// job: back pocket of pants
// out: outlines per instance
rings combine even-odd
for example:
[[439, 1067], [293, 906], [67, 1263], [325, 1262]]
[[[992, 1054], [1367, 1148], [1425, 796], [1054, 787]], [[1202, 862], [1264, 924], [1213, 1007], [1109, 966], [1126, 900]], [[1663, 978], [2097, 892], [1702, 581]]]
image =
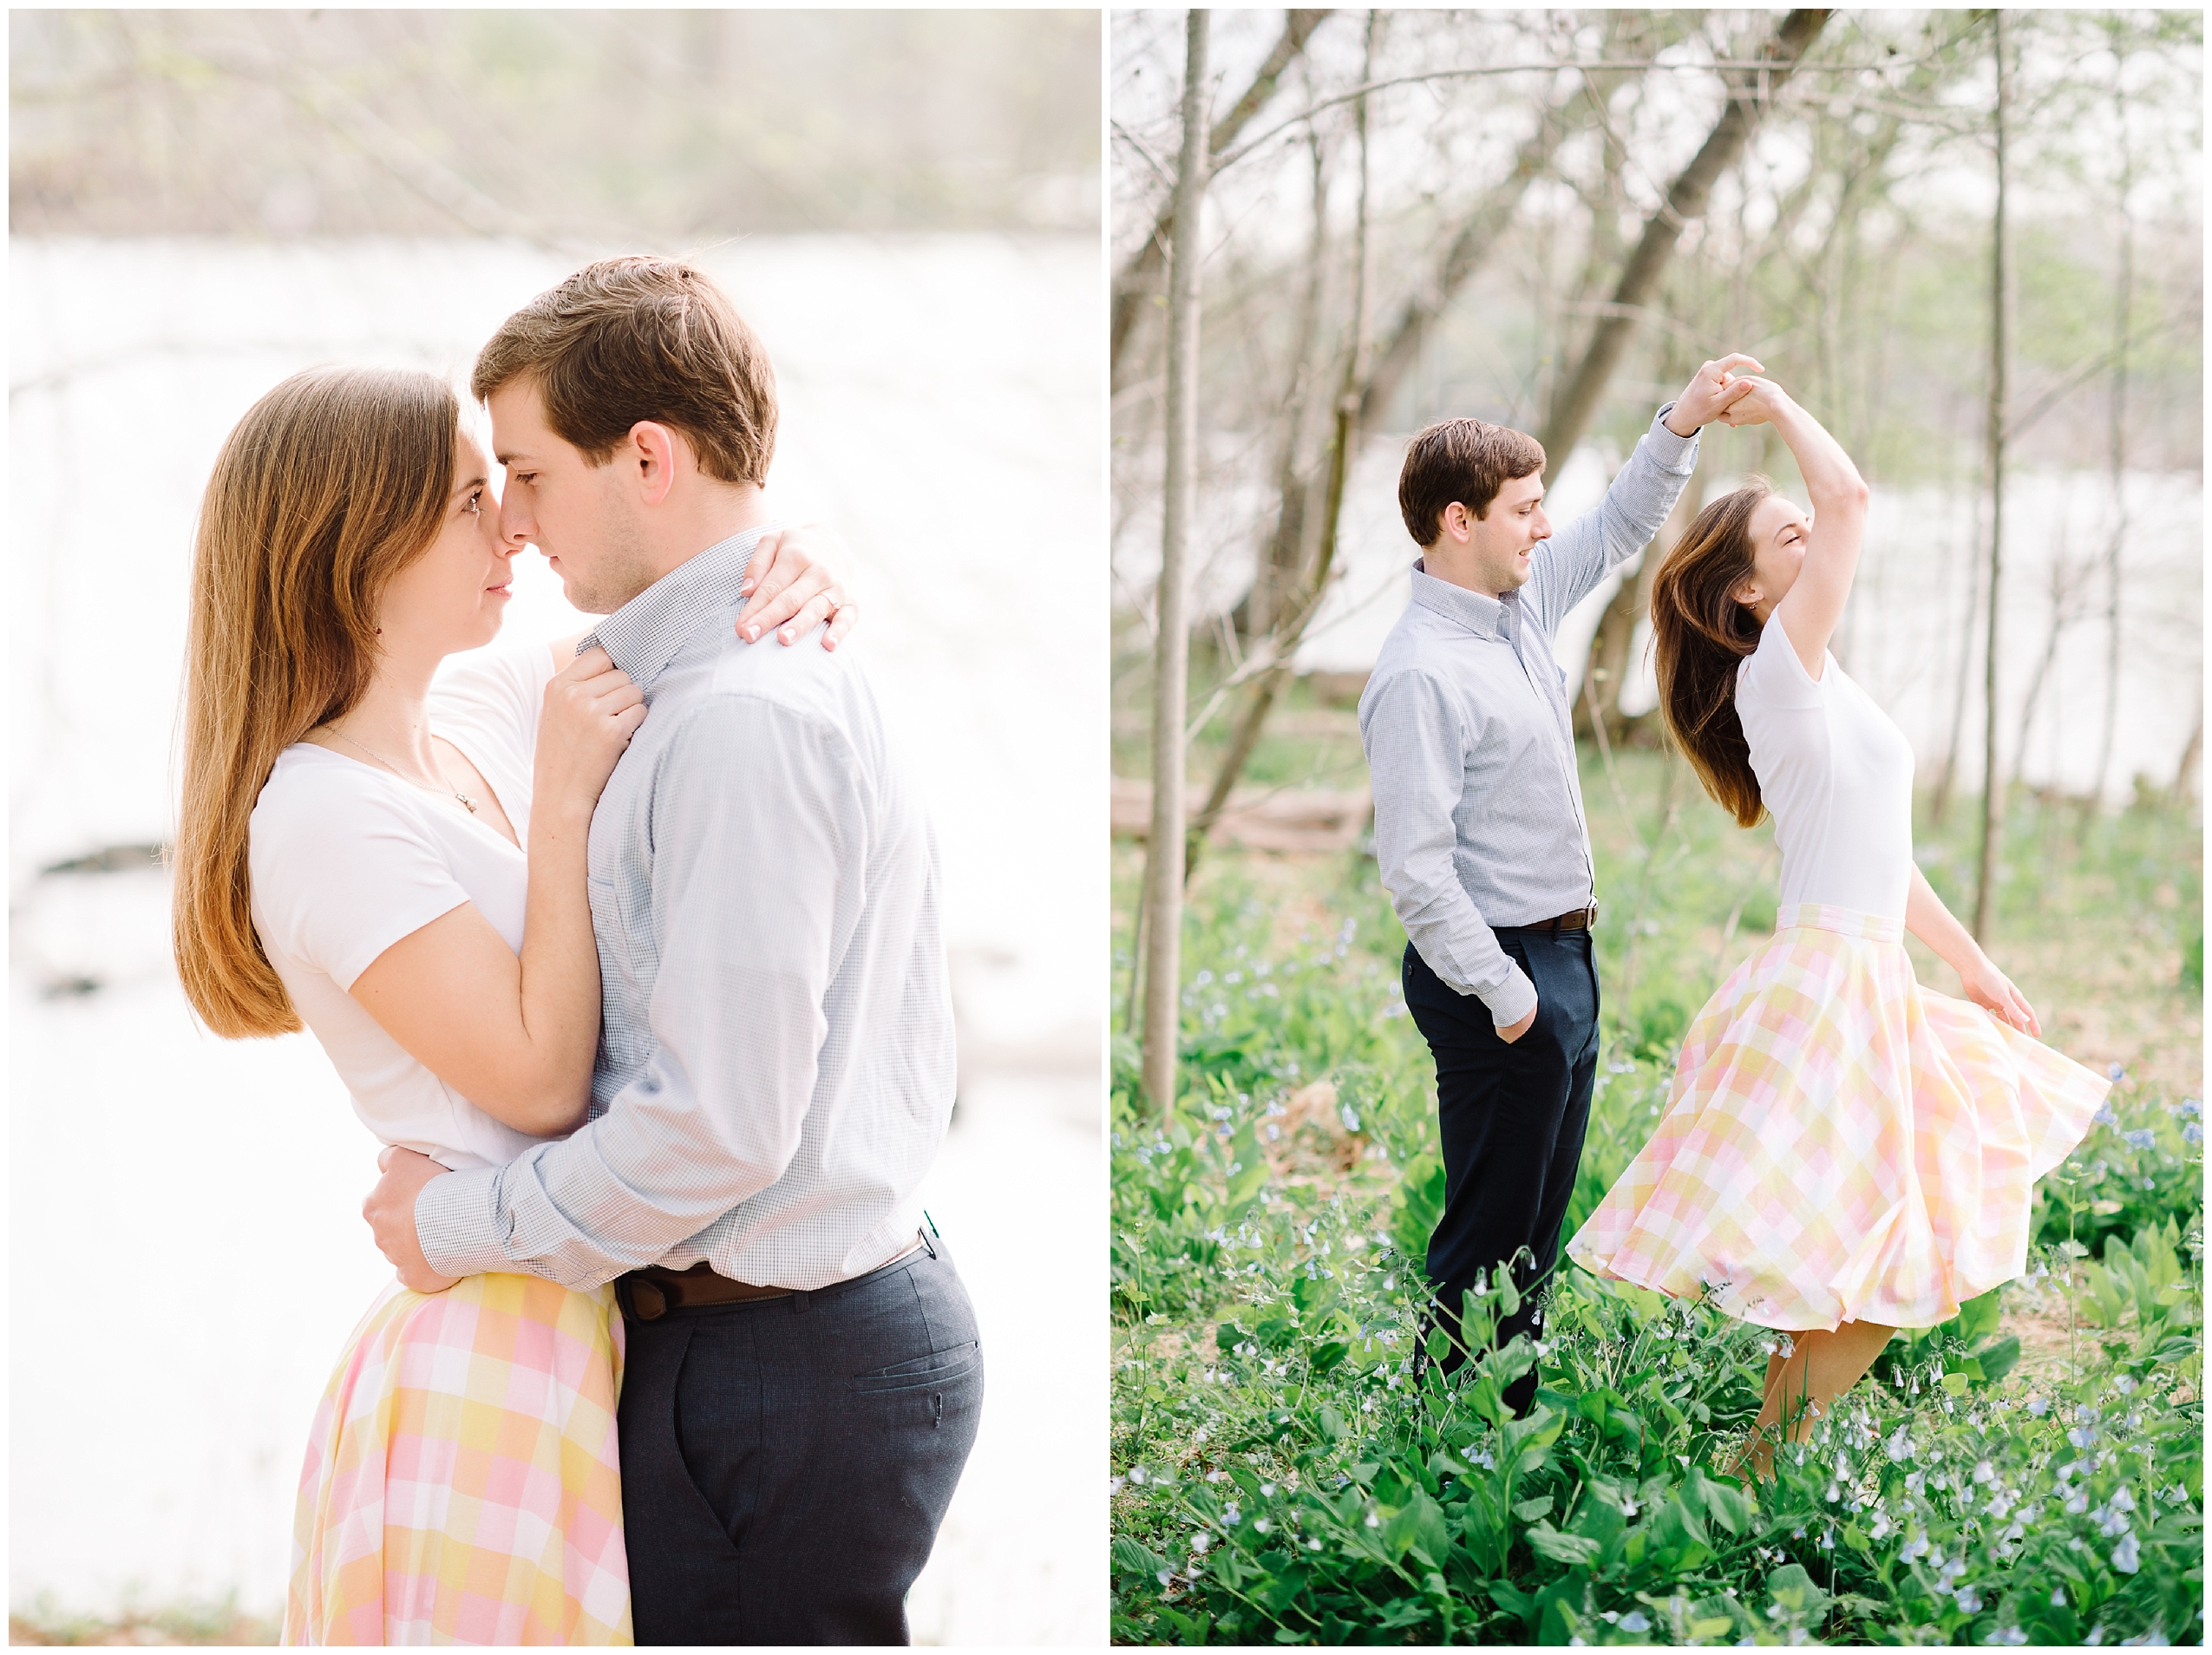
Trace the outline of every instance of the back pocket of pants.
[[979, 1359], [979, 1342], [972, 1341], [856, 1376], [851, 1382], [855, 1390], [863, 1392], [888, 1392], [945, 1384], [964, 1377], [976, 1366]]

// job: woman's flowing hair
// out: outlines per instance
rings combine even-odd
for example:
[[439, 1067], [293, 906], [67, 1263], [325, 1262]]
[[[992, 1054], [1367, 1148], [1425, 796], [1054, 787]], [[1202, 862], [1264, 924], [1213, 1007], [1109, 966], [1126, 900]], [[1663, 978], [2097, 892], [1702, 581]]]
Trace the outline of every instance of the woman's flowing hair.
[[224, 442], [202, 502], [196, 538], [180, 723], [181, 801], [173, 852], [173, 953], [187, 998], [210, 1029], [223, 1037], [272, 1036], [298, 1030], [300, 1020], [256, 935], [249, 915], [249, 817], [282, 749], [354, 705], [370, 683], [377, 655], [375, 615], [385, 585], [435, 540], [455, 480], [460, 404], [451, 387], [422, 371], [329, 367], [298, 373], [260, 398]]
[[1765, 478], [1757, 478], [1705, 507], [1654, 574], [1648, 605], [1661, 707], [1668, 729], [1692, 764], [1706, 791], [1746, 828], [1757, 825], [1766, 814], [1735, 702], [1737, 666], [1757, 647], [1761, 624], [1730, 593], [1754, 573], [1750, 520], [1758, 503], [1774, 491]]

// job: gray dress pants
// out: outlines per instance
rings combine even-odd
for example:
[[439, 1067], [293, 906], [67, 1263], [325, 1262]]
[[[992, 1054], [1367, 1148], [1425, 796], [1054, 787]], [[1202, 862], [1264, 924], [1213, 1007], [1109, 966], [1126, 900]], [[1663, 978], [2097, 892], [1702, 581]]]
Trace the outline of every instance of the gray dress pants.
[[978, 1430], [985, 1375], [973, 1311], [942, 1240], [932, 1238], [924, 1248], [867, 1275], [819, 1291], [723, 1305], [671, 1310], [651, 1322], [630, 1318], [619, 1418], [624, 1508], [636, 1639], [638, 1645], [906, 1644], [905, 1593], [925, 1564]]

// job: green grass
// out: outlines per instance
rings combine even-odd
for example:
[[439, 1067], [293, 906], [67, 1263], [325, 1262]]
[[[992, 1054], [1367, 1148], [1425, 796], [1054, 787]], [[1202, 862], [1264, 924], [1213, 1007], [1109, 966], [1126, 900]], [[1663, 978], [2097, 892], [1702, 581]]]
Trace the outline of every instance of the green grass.
[[[1135, 1043], [1116, 1039], [1114, 1133], [1114, 1633], [1119, 1642], [2076, 1642], [2202, 1641], [2202, 1109], [2194, 1092], [2199, 1037], [2199, 832], [2192, 813], [2154, 801], [2116, 817], [2024, 799], [2009, 817], [1993, 952], [2039, 1006], [2053, 1044], [2124, 1074], [2098, 1127], [2039, 1192], [2029, 1273], [1941, 1328], [1900, 1337], [1842, 1410], [1755, 1490], [1713, 1469], [1755, 1410], [1770, 1334], [1568, 1268], [1555, 1292], [1541, 1357], [1519, 1344], [1454, 1391], [1422, 1390], [1410, 1372], [1421, 1253], [1440, 1194], [1430, 1062], [1397, 988], [1403, 935], [1364, 855], [1298, 860], [1212, 851], [1194, 882], [1185, 943], [1184, 1095], [1164, 1114], [1136, 1106]], [[1657, 754], [1584, 768], [1604, 910], [1598, 932], [1606, 1048], [1571, 1228], [1642, 1144], [1689, 1015], [1773, 924], [1770, 834], [1738, 832]], [[1962, 800], [1942, 827], [1921, 824], [1922, 862], [1946, 899], [1967, 906], [1976, 810]], [[1123, 989], [1139, 852], [1116, 849], [1116, 967]], [[1498, 1389], [1539, 1359], [1539, 1413], [1502, 1419]], [[1955, 990], [1944, 969], [1919, 953], [1922, 980]]]
[[181, 1602], [154, 1609], [128, 1608], [108, 1614], [79, 1613], [61, 1609], [50, 1597], [43, 1597], [10, 1615], [10, 1644], [37, 1645], [142, 1645], [252, 1646], [276, 1645], [280, 1640], [281, 1623], [241, 1612], [233, 1596], [206, 1602]]
[[[1365, 785], [1366, 770], [1348, 680], [1335, 697], [1317, 690], [1315, 679], [1298, 676], [1279, 695], [1266, 725], [1238, 781], [1239, 787], [1342, 789]], [[1114, 773], [1133, 778], [1149, 776], [1149, 702], [1126, 689], [1149, 677], [1149, 657], [1136, 651], [1142, 637], [1125, 633], [1116, 644], [1116, 714], [1111, 739]], [[1201, 800], [1213, 783], [1245, 705], [1240, 691], [1226, 700], [1190, 744], [1187, 757], [1188, 784]], [[1211, 702], [1214, 687], [1228, 676], [1231, 666], [1212, 638], [1193, 639], [1188, 704], [1194, 715]]]

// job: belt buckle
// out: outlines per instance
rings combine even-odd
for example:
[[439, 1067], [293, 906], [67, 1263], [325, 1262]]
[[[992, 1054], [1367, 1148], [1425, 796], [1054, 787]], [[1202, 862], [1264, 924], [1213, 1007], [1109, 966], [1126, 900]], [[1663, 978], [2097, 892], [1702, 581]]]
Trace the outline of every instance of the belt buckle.
[[668, 1307], [667, 1297], [661, 1286], [639, 1274], [633, 1274], [622, 1279], [619, 1286], [624, 1307], [634, 1319], [647, 1322], [656, 1321], [665, 1314]]

